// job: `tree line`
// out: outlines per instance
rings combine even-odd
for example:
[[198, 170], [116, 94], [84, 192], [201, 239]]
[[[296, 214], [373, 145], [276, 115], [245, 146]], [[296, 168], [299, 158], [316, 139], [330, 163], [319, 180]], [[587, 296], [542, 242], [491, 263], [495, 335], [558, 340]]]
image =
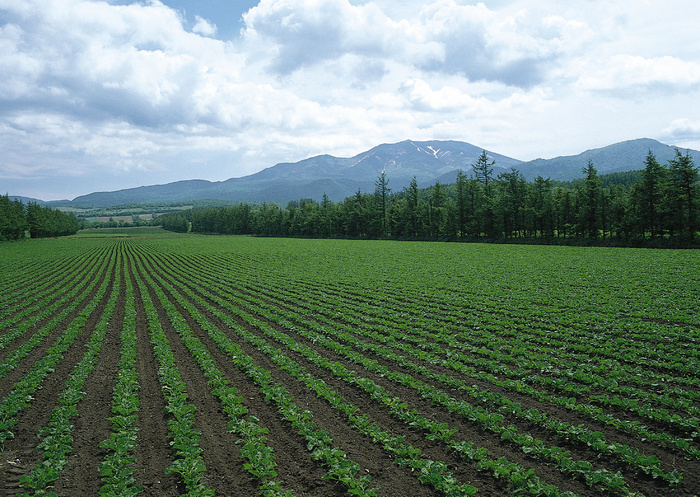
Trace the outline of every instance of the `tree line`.
[[309, 199], [289, 202], [285, 208], [270, 204], [253, 207], [247, 204], [196, 209], [161, 216], [154, 222], [174, 231], [219, 234], [242, 234], [268, 236], [383, 238], [419, 240], [506, 241], [531, 241], [542, 243], [612, 244], [634, 246], [696, 246], [699, 226], [699, 203], [698, 170], [691, 156], [676, 150], [675, 157], [662, 166], [650, 150], [640, 172], [616, 175], [624, 181], [608, 181], [608, 176], [601, 177], [591, 160], [582, 169], [583, 179], [567, 183], [557, 183], [539, 176], [531, 183], [515, 168], [494, 177], [494, 162], [484, 151], [473, 165], [470, 177], [460, 170], [454, 184], [444, 185], [438, 182], [429, 188], [419, 189], [415, 178], [402, 191], [392, 192], [385, 172], [376, 179], [374, 192], [358, 192], [336, 204], [324, 196], [320, 202]]
[[25, 206], [20, 200], [11, 200], [7, 194], [0, 197], [0, 241], [24, 239], [28, 230], [31, 238], [66, 236], [77, 233], [81, 227], [79, 222], [74, 215], [62, 212], [58, 210], [42, 206], [34, 202], [30, 202]]

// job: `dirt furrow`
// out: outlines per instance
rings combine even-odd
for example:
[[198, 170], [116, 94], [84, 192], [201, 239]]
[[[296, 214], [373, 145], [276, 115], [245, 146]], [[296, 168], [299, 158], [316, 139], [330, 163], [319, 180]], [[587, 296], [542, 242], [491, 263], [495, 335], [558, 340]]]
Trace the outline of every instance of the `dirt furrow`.
[[120, 348], [120, 333], [123, 325], [126, 308], [124, 274], [124, 266], [122, 261], [121, 277], [118, 283], [119, 297], [100, 351], [99, 360], [84, 386], [85, 396], [78, 405], [79, 416], [74, 420], [73, 435], [74, 439], [72, 452], [54, 489], [58, 495], [71, 496], [86, 496], [98, 495], [102, 484], [100, 477], [99, 466], [106, 453], [105, 449], [100, 448], [99, 444], [110, 436], [112, 425], [109, 419], [112, 414], [112, 394], [116, 377], [119, 370]]
[[[324, 401], [319, 400], [312, 391], [275, 365], [270, 358], [242, 340], [220, 320], [199, 306], [202, 314], [220, 329], [226, 331], [232, 341], [237, 343], [254, 359], [256, 364], [270, 371], [275, 381], [285, 387], [292, 395], [298, 404], [306, 406], [314, 413], [314, 420], [320, 428], [328, 430], [336, 446], [347, 453], [350, 458], [360, 464], [362, 470], [372, 478], [371, 487], [379, 489], [379, 495], [398, 496], [410, 495], [418, 497], [436, 495], [435, 490], [420, 484], [410, 470], [394, 465], [392, 455], [376, 445], [368, 438], [356, 431], [347, 424], [342, 414], [335, 410]], [[304, 470], [299, 473], [301, 478], [299, 492], [310, 491], [313, 496], [335, 496], [343, 493], [343, 489], [331, 483], [325, 485], [319, 478], [326, 472], [322, 469], [318, 472], [318, 476], [309, 475], [309, 466], [303, 465]], [[290, 440], [296, 439], [296, 448], [286, 450], [288, 457], [297, 460], [308, 457], [303, 438], [291, 431]], [[200, 338], [207, 346], [213, 356], [221, 356], [224, 362], [231, 362], [217, 350], [217, 346], [202, 332]], [[290, 430], [289, 424], [278, 418], [278, 423]], [[271, 412], [272, 419], [281, 417], [277, 412]], [[277, 462], [281, 467], [290, 464], [285, 461]], [[400, 424], [392, 422], [398, 428]], [[292, 461], [292, 466], [299, 466]], [[308, 485], [315, 480], [315, 485]], [[279, 449], [275, 452], [279, 457]]]
[[146, 495], [166, 497], [176, 497], [182, 494], [175, 475], [166, 475], [166, 470], [172, 463], [172, 448], [169, 443], [168, 430], [165, 413], [165, 402], [158, 379], [158, 367], [150, 340], [148, 321], [136, 280], [137, 276], [130, 267], [129, 274], [134, 289], [136, 314], [136, 329], [138, 349], [137, 367], [139, 378], [139, 402], [140, 406], [137, 423], [139, 429], [135, 456], [135, 474], [136, 484], [144, 488]]
[[[109, 291], [107, 291], [95, 310], [89, 316], [82, 330], [53, 371], [45, 377], [39, 389], [35, 391], [30, 405], [19, 412], [17, 416], [17, 423], [12, 431], [15, 437], [5, 442], [3, 449], [3, 457], [8, 461], [14, 461], [14, 464], [4, 466], [5, 471], [0, 472], [0, 489], [7, 487], [11, 496], [19, 489], [19, 478], [24, 474], [28, 474], [42, 458], [42, 453], [35, 449], [40, 441], [37, 432], [49, 422], [49, 415], [58, 402], [58, 395], [65, 387], [65, 381], [84, 355], [85, 345], [89, 340], [100, 318], [101, 310], [109, 299]], [[92, 293], [71, 316], [71, 320], [79, 314], [96, 295], [105, 279], [113, 277], [113, 270], [108, 267], [99, 275], [99, 280]], [[13, 371], [15, 374], [19, 369], [18, 378], [30, 371], [34, 363], [23, 362], [23, 365]], [[56, 341], [52, 339], [50, 344], [43, 343], [39, 348], [44, 352]], [[65, 328], [61, 326], [54, 334], [56, 339]]]
[[[649, 491], [655, 488], [663, 496], [669, 489], [658, 481], [652, 481], [645, 475], [638, 474], [636, 470], [627, 467], [617, 459], [612, 456], [602, 456], [576, 444], [558, 441], [554, 435], [542, 427], [525, 422], [511, 416], [507, 418], [507, 424], [513, 424], [519, 427], [520, 431], [529, 432], [534, 436], [542, 439], [549, 445], [557, 445], [573, 452], [573, 456], [582, 460], [587, 460], [591, 457], [605, 463], [606, 468], [614, 472], [622, 470], [632, 486]], [[375, 375], [376, 382], [390, 389], [404, 390], [398, 397], [411, 399], [410, 405], [423, 405], [429, 411], [433, 410], [432, 406], [410, 389], [392, 384], [384, 379]], [[491, 448], [503, 446], [500, 452], [510, 454], [510, 458], [527, 467], [531, 465], [525, 456], [520, 454], [519, 446], [514, 448], [504, 444], [492, 441]], [[540, 473], [547, 473], [546, 481], [556, 480], [562, 482], [558, 485], [565, 488], [568, 484], [576, 487], [576, 483], [568, 483], [568, 478], [564, 476], [555, 469], [546, 466], [538, 468]], [[403, 370], [395, 364], [373, 354], [365, 353], [370, 357], [384, 363], [388, 367], [393, 370]], [[572, 414], [558, 407], [560, 419], [569, 420]], [[444, 374], [449, 374], [454, 377], [456, 373], [428, 364], [421, 364], [429, 368], [438, 369]], [[694, 485], [694, 468], [688, 468], [689, 475], [688, 480], [689, 485], [692, 489]], [[453, 419], [449, 412], [440, 414], [433, 412], [434, 417], [442, 416], [447, 423]], [[642, 445], [641, 443], [632, 437], [626, 436], [624, 443], [629, 441], [632, 447]], [[456, 397], [462, 400], [473, 401], [464, 394], [454, 390], [451, 394], [457, 393]], [[443, 385], [436, 381], [426, 380], [427, 383], [439, 388], [444, 389]], [[575, 490], [579, 493], [586, 493], [586, 488]], [[493, 390], [494, 385], [485, 385], [487, 389]], [[526, 399], [533, 404], [538, 403], [532, 399]], [[301, 317], [298, 322], [303, 326], [304, 322]], [[332, 357], [343, 362], [344, 359], [334, 356]], [[405, 374], [414, 374], [405, 369]], [[329, 350], [323, 353], [333, 355]], [[601, 423], [601, 428], [609, 428]], [[460, 431], [464, 431], [465, 427], [463, 425]], [[352, 364], [346, 364], [352, 369]], [[674, 469], [666, 467], [667, 471]], [[313, 345], [309, 341], [306, 345]], [[503, 392], [504, 395], [511, 392]]]
[[[336, 497], [345, 493], [344, 487], [322, 477], [328, 471], [312, 459], [306, 447], [306, 440], [294, 430], [290, 423], [283, 419], [274, 404], [266, 401], [258, 386], [247, 375], [236, 368], [232, 361], [209, 337], [186, 311], [173, 299], [172, 301], [187, 321], [188, 325], [193, 332], [207, 347], [218, 368], [224, 375], [231, 385], [237, 389], [249, 411], [249, 415], [254, 416], [260, 420], [259, 424], [269, 430], [267, 443], [274, 451], [277, 472], [287, 487], [297, 496]], [[274, 372], [278, 368], [263, 354], [252, 348], [245, 348], [259, 366]], [[212, 453], [211, 458], [223, 459], [226, 470], [231, 471], [232, 461], [239, 467], [241, 463], [239, 454], [234, 462], [230, 455], [226, 457]], [[225, 331], [226, 326], [208, 313], [207, 318]], [[308, 399], [297, 402], [308, 407]], [[290, 393], [298, 400], [299, 391]], [[216, 414], [222, 417], [220, 405]], [[308, 392], [303, 390], [304, 398], [308, 397]], [[248, 478], [247, 474], [241, 469], [241, 474]], [[241, 343], [233, 335], [234, 342]], [[229, 495], [230, 489], [221, 495]], [[208, 473], [212, 468], [207, 463]], [[319, 422], [315, 414], [314, 421]]]
[[[555, 403], [549, 402], [541, 402], [530, 397], [492, 383], [476, 378], [463, 376], [451, 369], [429, 363], [412, 356], [411, 360], [419, 366], [428, 368], [436, 373], [449, 376], [468, 385], [476, 384], [479, 388], [503, 395], [514, 402], [520, 403], [525, 410], [533, 408], [547, 412], [550, 417], [565, 419], [573, 425], [586, 424], [590, 426], [593, 431], [599, 431], [605, 434], [608, 439], [614, 439], [622, 443], [639, 448], [643, 452], [660, 457], [674, 458], [678, 456], [684, 457], [682, 453], [658, 444], [650, 443], [645, 443], [638, 438], [624, 431], [586, 417], [574, 411], [568, 410]], [[660, 433], [666, 433], [683, 438], [688, 434], [676, 429], [667, 424], [643, 418], [633, 413], [613, 406], [603, 410], [623, 420], [633, 420], [641, 423]], [[369, 337], [363, 337], [361, 341], [391, 349], [399, 355], [404, 354], [401, 350], [395, 349]], [[296, 305], [286, 302], [276, 302], [268, 299], [267, 304], [278, 304], [293, 311]], [[386, 362], [386, 366], [400, 371], [407, 374], [414, 374], [409, 370], [405, 369], [391, 362]], [[444, 388], [438, 381], [424, 380], [436, 387]], [[468, 400], [464, 393], [457, 393], [457, 397], [464, 400]], [[304, 319], [313, 319], [313, 317], [300, 318], [298, 323], [304, 325]], [[320, 325], [324, 326], [323, 322], [313, 321], [314, 326]], [[347, 322], [339, 322], [340, 325], [349, 326]], [[690, 468], [692, 474], [696, 472], [694, 468]], [[562, 396], [561, 391], [554, 394]], [[376, 359], [383, 361], [380, 355]], [[300, 317], [304, 313], [299, 311]]]
[[227, 431], [228, 420], [220, 403], [212, 394], [206, 378], [195, 362], [171, 324], [166, 311], [160, 303], [151, 285], [147, 283], [151, 299], [155, 306], [164, 332], [170, 344], [182, 380], [186, 383], [189, 402], [197, 407], [195, 428], [201, 431], [200, 445], [203, 450], [202, 456], [207, 469], [204, 478], [208, 488], [214, 490], [218, 495], [237, 494], [253, 494], [257, 492], [256, 486], [251, 484], [249, 474], [243, 469], [243, 460], [236, 442], [236, 437]]
[[[439, 374], [446, 375], [464, 382], [468, 385], [476, 384], [482, 389], [500, 394], [513, 401], [521, 403], [523, 410], [534, 408], [545, 412], [551, 417], [568, 422], [575, 426], [580, 424], [587, 425], [591, 430], [603, 432], [608, 440], [624, 443], [647, 455], [656, 455], [661, 460], [666, 471], [670, 471], [679, 467], [677, 461], [683, 459], [682, 453], [653, 444], [645, 443], [634, 437], [614, 429], [605, 424], [592, 421], [556, 405], [548, 404], [544, 409], [542, 404], [530, 398], [473, 378], [464, 378], [454, 371], [427, 363], [418, 359], [410, 358], [413, 362]], [[575, 459], [588, 460], [595, 460], [612, 472], [621, 471], [632, 488], [650, 495], [665, 496], [670, 490], [661, 480], [654, 480], [610, 455], [602, 455], [586, 448], [579, 443], [556, 439], [556, 434], [541, 426], [524, 421], [505, 412], [505, 424], [517, 426], [520, 432], [527, 432], [551, 445], [556, 445], [572, 452]], [[454, 418], [448, 413], [437, 411], [414, 391], [391, 382], [380, 376], [369, 373], [367, 375], [379, 384], [397, 393], [400, 398], [412, 398], [408, 405], [422, 405], [427, 412], [433, 412], [434, 417], [448, 422]], [[698, 475], [700, 468], [698, 461], [684, 461], [682, 465], [686, 489], [698, 488]], [[447, 387], [438, 381], [423, 377], [419, 378], [429, 385], [445, 391], [458, 400], [463, 400], [473, 405], [480, 405], [464, 392]], [[416, 373], [380, 356], [370, 352], [360, 351], [363, 355], [392, 370], [412, 376]], [[501, 442], [502, 454], [528, 467], [527, 459], [520, 455], [520, 447], [510, 447]], [[561, 480], [562, 476], [551, 472], [545, 467], [539, 466], [538, 471], [547, 481]], [[325, 348], [324, 355], [333, 360], [339, 360], [352, 369], [352, 364]], [[301, 316], [296, 323], [304, 327], [305, 321]], [[494, 411], [498, 410], [497, 406], [484, 407]], [[684, 495], [680, 488], [677, 495]], [[314, 347], [313, 343], [309, 341], [307, 345]], [[314, 326], [321, 324], [313, 321]]]

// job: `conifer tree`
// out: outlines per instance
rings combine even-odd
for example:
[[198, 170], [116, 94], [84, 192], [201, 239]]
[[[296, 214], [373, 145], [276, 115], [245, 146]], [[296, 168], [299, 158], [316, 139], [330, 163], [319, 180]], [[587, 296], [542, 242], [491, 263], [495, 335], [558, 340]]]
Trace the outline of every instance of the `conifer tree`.
[[666, 200], [668, 204], [670, 214], [669, 225], [671, 232], [680, 236], [687, 242], [693, 242], [698, 226], [698, 170], [688, 152], [684, 155], [676, 148], [676, 155], [669, 163], [669, 180], [667, 184], [667, 193]]
[[598, 233], [600, 226], [600, 205], [602, 190], [602, 184], [600, 179], [597, 174], [597, 170], [594, 165], [591, 159], [582, 170], [585, 176], [583, 187], [579, 191], [579, 215], [580, 231], [584, 233], [587, 237], [595, 239], [598, 237]]
[[381, 227], [381, 236], [384, 237], [389, 236], [388, 227], [387, 215], [388, 211], [388, 197], [391, 190], [388, 187], [389, 181], [386, 176], [386, 172], [383, 170], [375, 182], [375, 194], [379, 202], [381, 221], [380, 225]]
[[660, 236], [663, 224], [662, 219], [663, 198], [667, 174], [667, 170], [659, 163], [651, 150], [649, 150], [645, 162], [645, 167], [642, 173], [642, 177], [639, 187], [639, 204], [638, 209], [640, 226], [642, 234], [648, 231], [653, 238]]

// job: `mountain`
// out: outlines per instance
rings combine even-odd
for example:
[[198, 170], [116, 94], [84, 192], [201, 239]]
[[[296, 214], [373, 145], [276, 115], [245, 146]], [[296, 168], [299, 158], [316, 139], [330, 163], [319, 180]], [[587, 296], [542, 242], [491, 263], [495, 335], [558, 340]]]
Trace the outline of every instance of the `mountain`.
[[[29, 197], [17, 196], [9, 196], [9, 199], [13, 201], [17, 201], [18, 200], [24, 204], [35, 203], [39, 204], [40, 205], [44, 205], [47, 203], [46, 202], [42, 200]], [[67, 203], [65, 202], [71, 202], [68, 200], [62, 200], [57, 202]]]
[[[535, 179], [538, 175], [558, 181], [569, 181], [583, 177], [582, 168], [591, 160], [596, 168], [599, 175], [643, 169], [645, 160], [650, 149], [660, 164], [665, 164], [675, 157], [675, 148], [651, 139], [644, 138], [635, 140], [625, 141], [601, 148], [589, 150], [574, 156], [557, 157], [552, 159], [538, 159], [523, 163], [518, 168], [529, 182]], [[696, 165], [700, 165], [700, 151], [688, 150]], [[686, 152], [685, 148], [680, 150], [682, 154]]]
[[[453, 183], [459, 170], [471, 176], [472, 166], [482, 152], [482, 148], [461, 141], [415, 141], [407, 140], [393, 144], [383, 144], [350, 158], [339, 158], [328, 155], [322, 155], [291, 163], [281, 163], [248, 176], [217, 182], [202, 180], [186, 180], [162, 185], [146, 186], [110, 192], [98, 192], [78, 197], [69, 202], [49, 202], [52, 206], [63, 205], [71, 206], [110, 207], [115, 205], [150, 202], [178, 202], [205, 199], [250, 202], [286, 202], [303, 198], [321, 199], [324, 193], [333, 201], [340, 201], [359, 191], [374, 192], [376, 179], [382, 172], [386, 173], [391, 191], [398, 192], [408, 185], [414, 175], [420, 187], [427, 187], [438, 181], [444, 184]], [[642, 169], [649, 149], [663, 165], [675, 156], [675, 148], [650, 139], [637, 139], [587, 151], [577, 155], [524, 162], [486, 150], [488, 157], [495, 160], [494, 176], [515, 167], [530, 181], [539, 176], [555, 180], [568, 181], [583, 177], [582, 169], [590, 158], [600, 174]], [[690, 150], [696, 164], [700, 164], [700, 152]]]
[[[420, 186], [428, 186], [442, 175], [462, 169], [467, 173], [484, 149], [464, 142], [454, 141], [428, 141], [420, 142], [407, 140], [396, 144], [383, 144], [350, 158], [337, 158], [326, 154], [293, 163], [281, 163], [249, 176], [217, 182], [199, 180], [181, 181], [163, 185], [147, 186], [111, 192], [93, 193], [75, 198], [71, 204], [95, 207], [108, 207], [113, 205], [146, 202], [175, 202], [196, 199], [214, 199], [243, 201], [286, 202], [303, 198], [321, 199], [324, 193], [333, 201], [340, 201], [354, 194], [359, 189], [364, 192], [374, 191], [376, 179], [384, 170], [389, 180], [389, 187], [395, 192], [407, 187], [414, 175]], [[487, 151], [488, 155], [496, 161], [495, 174], [519, 165], [521, 161]]]
[[[164, 203], [186, 201], [209, 198], [208, 193], [214, 183], [204, 180], [185, 180], [161, 185], [144, 186], [110, 192], [97, 192], [77, 197], [69, 205], [96, 208], [112, 207], [116, 205], [140, 203]], [[61, 206], [66, 205], [61, 202]]]

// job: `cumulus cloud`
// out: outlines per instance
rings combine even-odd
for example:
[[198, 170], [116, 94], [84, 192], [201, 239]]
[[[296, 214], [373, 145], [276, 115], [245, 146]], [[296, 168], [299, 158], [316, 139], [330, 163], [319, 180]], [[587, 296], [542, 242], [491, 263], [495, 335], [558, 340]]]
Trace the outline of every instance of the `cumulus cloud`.
[[414, 110], [425, 112], [438, 112], [457, 113], [472, 116], [489, 114], [490, 101], [483, 97], [476, 98], [464, 93], [457, 88], [450, 86], [444, 86], [434, 91], [426, 81], [417, 79], [409, 79], [402, 86], [400, 91]]
[[199, 16], [195, 16], [196, 22], [192, 29], [193, 32], [200, 34], [204, 36], [211, 37], [215, 36], [217, 32], [217, 27], [213, 24]]
[[596, 91], [614, 92], [621, 96], [629, 95], [636, 96], [639, 90], [659, 90], [667, 92], [681, 92], [694, 91], [700, 88], [700, 66], [697, 62], [685, 61], [673, 56], [653, 57], [645, 57], [637, 55], [617, 54], [608, 59], [590, 62], [578, 82], [578, 87], [583, 90]]
[[666, 142], [681, 147], [686, 147], [700, 150], [700, 120], [693, 120], [686, 117], [672, 120], [671, 124], [662, 131], [661, 139]]
[[[352, 155], [379, 143], [407, 139], [461, 139], [500, 151], [500, 144], [527, 144], [532, 154], [545, 155], [535, 144], [550, 125], [576, 115], [577, 137], [585, 134], [578, 127], [602, 133], [599, 121], [608, 118], [610, 96], [630, 115], [638, 113], [630, 96], [672, 96], [676, 108], [662, 100], [644, 119], [633, 119], [634, 132], [649, 137], [673, 120], [665, 135], [691, 138], [699, 118], [687, 111], [700, 83], [700, 66], [688, 48], [696, 34], [678, 14], [688, 7], [675, 0], [651, 10], [630, 11], [625, 2], [559, 2], [555, 0], [516, 0], [483, 4], [461, 0], [263, 0], [242, 14], [240, 35], [225, 41], [219, 31], [231, 32], [223, 18], [194, 16], [191, 20], [157, 0], [142, 2], [0, 0], [0, 179], [54, 177], [64, 169], [85, 177], [139, 173], [134, 182], [143, 185], [150, 176], [160, 182], [191, 177], [193, 163], [207, 179], [223, 179], [250, 173], [273, 164], [323, 153]], [[684, 43], [671, 43], [662, 28], [651, 29], [662, 15], [676, 19], [674, 37]]]
[[438, 49], [437, 45], [423, 39], [419, 30], [406, 21], [393, 21], [373, 3], [352, 6], [347, 0], [262, 0], [258, 6], [244, 14], [245, 26], [244, 35], [250, 45], [261, 46], [273, 55], [270, 66], [273, 71], [284, 74], [319, 63], [352, 54], [376, 58], [406, 58], [410, 56], [419, 59], [432, 56]]
[[[439, 0], [423, 8], [414, 19], [392, 19], [373, 2], [353, 6], [346, 0], [263, 0], [244, 16], [246, 26], [244, 35], [251, 45], [261, 47], [273, 54], [269, 67], [274, 73], [285, 74], [349, 54], [398, 61], [413, 67], [450, 74], [461, 74], [472, 80], [494, 81], [513, 86], [530, 87], [543, 81], [549, 64], [556, 62], [562, 42], [555, 34], [578, 32], [579, 36], [584, 29], [575, 23], [568, 24], [565, 20], [549, 18], [532, 27], [517, 17], [500, 15], [483, 5], [461, 5], [452, 0]], [[543, 37], [539, 30], [547, 31]]]
[[174, 113], [183, 114], [175, 108], [188, 92], [188, 78], [198, 73], [202, 65], [199, 54], [186, 48], [194, 35], [185, 32], [176, 13], [160, 4], [119, 6], [80, 1], [51, 2], [29, 14], [22, 8], [8, 8], [21, 24], [20, 31], [11, 24], [4, 27], [15, 31], [17, 40], [3, 56], [3, 68], [7, 74], [20, 75], [21, 85], [14, 81], [12, 95], [3, 97], [15, 101], [22, 99], [62, 113], [98, 116], [115, 114], [134, 123], [155, 125]]
[[444, 47], [442, 57], [425, 65], [428, 69], [462, 74], [472, 80], [494, 81], [517, 87], [531, 87], [539, 83], [544, 79], [548, 66], [556, 62], [559, 47], [551, 36], [543, 37], [537, 34], [538, 26], [523, 24], [517, 16], [504, 16], [487, 8], [484, 4], [470, 5], [461, 5], [452, 0], [441, 0], [423, 9], [422, 18], [428, 38]]

